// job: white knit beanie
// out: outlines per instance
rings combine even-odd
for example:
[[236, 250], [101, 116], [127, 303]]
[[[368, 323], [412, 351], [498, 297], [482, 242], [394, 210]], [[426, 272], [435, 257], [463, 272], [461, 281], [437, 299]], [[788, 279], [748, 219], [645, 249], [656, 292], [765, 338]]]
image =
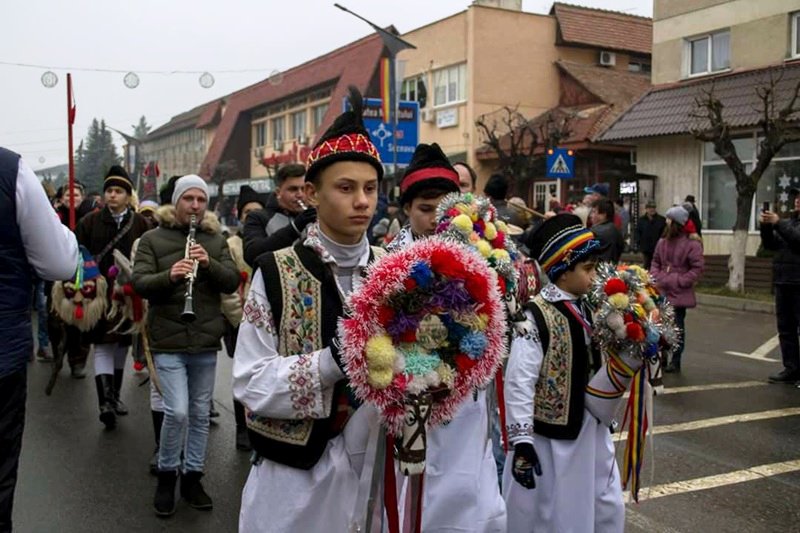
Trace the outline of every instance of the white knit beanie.
[[206, 181], [198, 175], [191, 174], [182, 177], [176, 180], [174, 190], [172, 197], [172, 204], [177, 205], [179, 198], [188, 190], [194, 188], [202, 190], [208, 200], [209, 193]]

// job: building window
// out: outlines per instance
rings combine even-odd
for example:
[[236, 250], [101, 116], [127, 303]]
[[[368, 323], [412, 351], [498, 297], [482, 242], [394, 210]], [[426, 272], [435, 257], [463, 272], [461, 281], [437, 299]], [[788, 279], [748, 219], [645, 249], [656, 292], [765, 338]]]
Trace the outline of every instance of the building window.
[[284, 133], [285, 129], [284, 124], [285, 120], [283, 116], [272, 119], [272, 140], [274, 144], [282, 143], [285, 137]]
[[329, 104], [325, 104], [319, 105], [313, 108], [313, 128], [315, 133], [319, 130], [326, 114], [328, 110]]
[[298, 139], [306, 136], [307, 131], [306, 124], [306, 111], [304, 110], [298, 112], [292, 113], [291, 117], [292, 125], [292, 134], [293, 138]]
[[405, 101], [419, 101], [419, 84], [422, 83], [422, 76], [415, 76], [415, 77], [407, 79], [402, 82], [400, 94], [400, 100]]
[[266, 143], [266, 124], [262, 122], [258, 124], [254, 127], [254, 147], [263, 147]]
[[466, 100], [466, 63], [449, 67], [434, 72], [434, 105], [439, 106], [459, 102]]
[[800, 57], [800, 12], [791, 14], [791, 46], [790, 44], [791, 52], [791, 57]]
[[[704, 146], [701, 183], [702, 195], [701, 216], [706, 230], [730, 231], [733, 227], [736, 219], [736, 183], [732, 172], [721, 158], [714, 153], [713, 144], [707, 142]], [[800, 187], [800, 144], [788, 144], [775, 157], [759, 182], [752, 206], [750, 231], [757, 230], [757, 216], [764, 202], [768, 202], [772, 211], [782, 215], [788, 214], [792, 209], [789, 192], [792, 187]], [[748, 172], [752, 171], [759, 139], [754, 135], [733, 140], [736, 151]]]
[[730, 31], [724, 31], [687, 40], [689, 61], [689, 75], [695, 75], [706, 74], [727, 69], [730, 67]]
[[651, 62], [650, 58], [638, 57], [631, 57], [628, 64], [628, 71], [632, 72], [651, 73]]

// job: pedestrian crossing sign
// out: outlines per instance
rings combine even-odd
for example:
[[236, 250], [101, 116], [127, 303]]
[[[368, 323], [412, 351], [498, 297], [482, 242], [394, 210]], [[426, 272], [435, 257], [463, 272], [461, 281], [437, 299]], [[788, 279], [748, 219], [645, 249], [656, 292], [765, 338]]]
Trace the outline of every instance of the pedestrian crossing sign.
[[574, 151], [563, 148], [551, 148], [547, 150], [546, 164], [547, 168], [546, 177], [551, 178], [574, 178]]

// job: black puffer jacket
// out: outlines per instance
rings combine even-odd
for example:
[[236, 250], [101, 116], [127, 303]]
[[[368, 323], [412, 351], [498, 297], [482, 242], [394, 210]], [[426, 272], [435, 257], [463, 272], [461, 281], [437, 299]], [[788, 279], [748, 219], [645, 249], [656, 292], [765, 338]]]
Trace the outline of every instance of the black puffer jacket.
[[794, 212], [790, 218], [781, 220], [775, 225], [761, 224], [761, 237], [764, 248], [777, 252], [773, 260], [773, 267], [774, 283], [779, 284], [785, 284], [800, 285], [800, 213]]
[[220, 230], [220, 224], [214, 213], [206, 212], [196, 232], [196, 242], [204, 247], [209, 256], [209, 267], [199, 269], [193, 288], [193, 307], [196, 317], [195, 321], [190, 323], [183, 322], [180, 317], [184, 308], [186, 284], [183, 280], [173, 284], [169, 275], [172, 265], [184, 257], [188, 228], [177, 226], [174, 207], [166, 206], [159, 209], [160, 227], [144, 234], [137, 249], [134, 263], [133, 284], [135, 291], [150, 302], [147, 323], [151, 350], [155, 353], [160, 352], [199, 353], [219, 350], [224, 328], [224, 319], [220, 309], [222, 293], [231, 294], [239, 287], [240, 275], [229, 253], [227, 242]]

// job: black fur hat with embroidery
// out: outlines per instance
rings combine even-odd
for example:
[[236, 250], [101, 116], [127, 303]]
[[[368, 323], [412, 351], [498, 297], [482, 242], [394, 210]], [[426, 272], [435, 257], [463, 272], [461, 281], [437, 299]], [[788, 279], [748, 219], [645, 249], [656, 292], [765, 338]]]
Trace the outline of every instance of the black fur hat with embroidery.
[[419, 144], [416, 149], [400, 183], [400, 201], [401, 205], [409, 203], [422, 191], [426, 189], [439, 189], [443, 192], [458, 192], [460, 188], [458, 174], [437, 143], [430, 144]]
[[383, 176], [383, 167], [377, 149], [373, 143], [363, 123], [363, 97], [355, 87], [349, 86], [349, 100], [351, 109], [342, 113], [322, 135], [317, 142], [308, 157], [305, 181], [314, 181], [322, 170], [333, 163], [341, 161], [357, 161], [369, 163], [377, 170], [379, 181]]

